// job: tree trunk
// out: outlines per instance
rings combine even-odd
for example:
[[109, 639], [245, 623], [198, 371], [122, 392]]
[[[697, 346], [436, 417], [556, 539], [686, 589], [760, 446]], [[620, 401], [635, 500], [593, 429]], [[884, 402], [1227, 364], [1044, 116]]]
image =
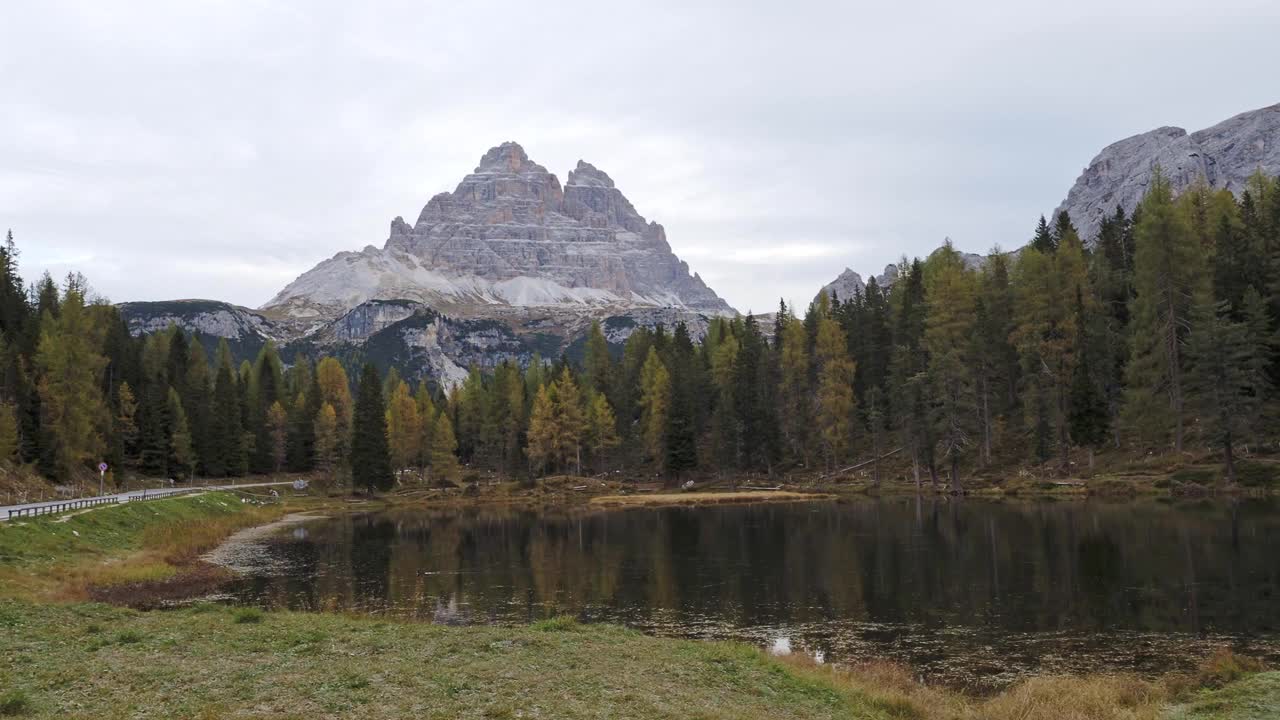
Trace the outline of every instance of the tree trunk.
[[951, 458], [951, 490], [953, 494], [960, 494], [962, 490], [959, 477], [959, 459], [957, 455], [953, 454]]
[[992, 459], [991, 442], [991, 426], [989, 406], [989, 390], [986, 388], [987, 380], [983, 379], [982, 412], [983, 436], [983, 460], [984, 466], [990, 464]]
[[918, 457], [914, 449], [913, 448], [912, 459], [912, 466], [917, 496], [921, 492], [922, 486], [922, 481], [919, 464]]
[[1236, 480], [1233, 446], [1233, 441], [1229, 432], [1225, 439], [1223, 448], [1227, 485], [1228, 489], [1234, 489]]
[[928, 470], [930, 475], [931, 485], [935, 493], [939, 486], [939, 479], [935, 462], [931, 461], [928, 464]]

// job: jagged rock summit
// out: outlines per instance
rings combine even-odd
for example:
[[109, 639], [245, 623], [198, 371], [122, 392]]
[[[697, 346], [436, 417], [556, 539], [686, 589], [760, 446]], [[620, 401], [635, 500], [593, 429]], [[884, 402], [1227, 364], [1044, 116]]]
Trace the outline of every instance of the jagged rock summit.
[[549, 308], [593, 312], [652, 307], [712, 314], [735, 312], [672, 252], [662, 227], [641, 217], [607, 174], [580, 160], [563, 187], [555, 175], [529, 158], [522, 146], [509, 141], [487, 151], [476, 168], [452, 191], [431, 197], [412, 226], [397, 216], [383, 247], [340, 253], [297, 278], [261, 309], [271, 316], [301, 320], [331, 320], [369, 300], [410, 300], [424, 303], [440, 311], [461, 316], [495, 315], [515, 308]]
[[1202, 179], [1214, 188], [1224, 188], [1240, 194], [1250, 175], [1259, 170], [1268, 175], [1280, 175], [1280, 103], [1240, 114], [1209, 128], [1192, 133], [1178, 127], [1163, 127], [1116, 142], [1103, 149], [1085, 169], [1053, 216], [1066, 211], [1086, 241], [1095, 239], [1103, 216], [1113, 213], [1118, 205], [1127, 213], [1132, 212], [1150, 184], [1153, 169], [1158, 165], [1175, 190], [1179, 191]]

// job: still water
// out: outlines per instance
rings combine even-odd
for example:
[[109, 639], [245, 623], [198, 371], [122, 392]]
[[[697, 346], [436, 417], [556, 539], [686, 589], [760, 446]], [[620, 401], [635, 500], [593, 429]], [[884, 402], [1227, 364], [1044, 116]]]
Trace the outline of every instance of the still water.
[[295, 526], [264, 542], [253, 572], [232, 591], [238, 601], [272, 607], [353, 611], [453, 623], [519, 623], [569, 613], [585, 621], [620, 623], [662, 635], [746, 640], [777, 651], [806, 652], [832, 663], [887, 657], [910, 664], [923, 679], [980, 690], [997, 688], [1033, 671], [1132, 670], [1150, 674], [1188, 667], [1217, 645], [1280, 660], [1280, 507], [1270, 501], [1171, 503], [933, 501], [907, 498], [842, 502], [568, 512], [497, 509], [416, 510], [339, 516]]

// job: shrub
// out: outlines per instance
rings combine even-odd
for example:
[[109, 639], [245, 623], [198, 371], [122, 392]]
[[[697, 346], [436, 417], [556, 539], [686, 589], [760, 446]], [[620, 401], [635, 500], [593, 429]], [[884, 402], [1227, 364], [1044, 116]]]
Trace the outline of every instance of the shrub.
[[1220, 648], [1201, 663], [1196, 674], [1196, 680], [1200, 686], [1210, 688], [1220, 688], [1231, 682], [1264, 670], [1262, 662], [1254, 658], [1239, 655], [1226, 648]]
[[546, 632], [573, 632], [578, 630], [580, 626], [576, 619], [570, 616], [559, 616], [557, 617], [541, 620], [533, 623], [531, 627], [535, 630]]
[[29, 697], [25, 691], [18, 689], [13, 689], [0, 694], [0, 716], [16, 716], [25, 714], [33, 708]]
[[260, 609], [254, 608], [239, 608], [233, 613], [234, 622], [238, 624], [256, 624], [262, 622], [264, 614]]
[[1253, 488], [1265, 488], [1275, 486], [1280, 479], [1280, 467], [1273, 463], [1268, 463], [1241, 461], [1236, 464], [1236, 479], [1240, 485]]
[[1219, 476], [1219, 472], [1216, 468], [1196, 467], [1184, 467], [1172, 473], [1170, 478], [1173, 482], [1181, 484], [1192, 484], [1204, 486], [1208, 486], [1214, 484]]

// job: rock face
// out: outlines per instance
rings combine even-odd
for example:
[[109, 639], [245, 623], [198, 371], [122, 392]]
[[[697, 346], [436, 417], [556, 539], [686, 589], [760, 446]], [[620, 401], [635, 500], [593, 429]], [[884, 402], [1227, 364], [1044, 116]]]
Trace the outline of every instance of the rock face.
[[643, 307], [668, 307], [703, 313], [733, 313], [732, 309], [670, 251], [663, 228], [642, 218], [605, 173], [580, 160], [563, 189], [555, 175], [530, 159], [519, 145], [508, 142], [489, 150], [452, 193], [441, 193], [430, 199], [412, 226], [399, 217], [392, 220], [389, 236], [383, 247], [340, 253], [299, 277], [262, 308], [274, 317], [332, 320], [368, 300], [414, 300], [454, 315], [488, 317], [504, 313], [503, 308], [561, 308], [601, 312]]
[[1096, 237], [1102, 218], [1113, 213], [1118, 206], [1131, 213], [1149, 187], [1154, 167], [1159, 166], [1177, 192], [1202, 179], [1214, 188], [1223, 188], [1239, 193], [1245, 188], [1248, 177], [1258, 170], [1270, 175], [1280, 174], [1280, 103], [1238, 115], [1209, 128], [1188, 134], [1183, 128], [1164, 127], [1122, 140], [1103, 149], [1084, 171], [1054, 213], [1067, 212], [1085, 240], [1090, 241]]
[[831, 282], [824, 286], [814, 298], [814, 303], [818, 302], [821, 295], [825, 293], [829, 299], [836, 298], [842, 301], [849, 299], [857, 293], [865, 293], [866, 284], [858, 273], [846, 267], [842, 273]]

